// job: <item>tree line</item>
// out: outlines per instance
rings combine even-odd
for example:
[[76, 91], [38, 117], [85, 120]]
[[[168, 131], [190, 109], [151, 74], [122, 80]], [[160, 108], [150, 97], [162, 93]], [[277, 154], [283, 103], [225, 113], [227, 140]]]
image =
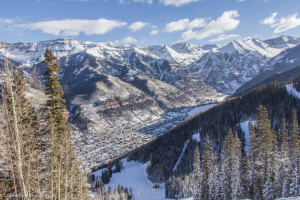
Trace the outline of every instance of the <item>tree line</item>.
[[180, 198], [188, 196], [193, 196], [195, 200], [233, 200], [242, 199], [271, 200], [282, 197], [293, 197], [300, 196], [300, 172], [299, 168], [300, 152], [300, 139], [297, 115], [295, 111], [292, 112], [292, 116], [289, 125], [283, 117], [281, 127], [277, 133], [271, 127], [270, 121], [268, 118], [268, 112], [266, 107], [260, 106], [253, 122], [249, 122], [250, 146], [250, 150], [247, 154], [236, 132], [235, 133], [230, 129], [225, 137], [223, 147], [221, 153], [218, 153], [212, 149], [211, 141], [208, 135], [206, 137], [203, 151], [200, 151], [201, 147], [200, 143], [194, 148], [193, 170], [190, 174], [175, 177], [175, 172], [170, 180], [166, 182], [166, 196], [172, 198]]

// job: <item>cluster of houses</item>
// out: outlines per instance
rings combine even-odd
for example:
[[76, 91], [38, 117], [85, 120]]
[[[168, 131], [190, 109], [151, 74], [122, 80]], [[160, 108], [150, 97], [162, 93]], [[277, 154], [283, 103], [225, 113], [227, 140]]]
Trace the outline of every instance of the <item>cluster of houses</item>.
[[83, 168], [87, 170], [90, 170], [94, 168], [108, 163], [114, 159], [129, 152], [154, 139], [154, 137], [148, 134], [143, 134], [136, 131], [121, 133], [108, 132], [90, 133], [92, 132], [79, 133], [79, 131], [74, 131], [73, 134], [74, 148], [82, 162]]

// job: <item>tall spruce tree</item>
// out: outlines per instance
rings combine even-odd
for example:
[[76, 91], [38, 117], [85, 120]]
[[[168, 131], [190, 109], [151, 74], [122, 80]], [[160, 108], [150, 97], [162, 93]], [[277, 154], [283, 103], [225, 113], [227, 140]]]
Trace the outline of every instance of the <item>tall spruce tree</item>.
[[286, 119], [284, 118], [282, 118], [281, 129], [280, 127], [279, 138], [278, 147], [281, 152], [286, 152], [288, 151], [287, 136], [286, 121]]
[[256, 122], [255, 126], [249, 128], [249, 132], [251, 136], [251, 141], [250, 139], [251, 147], [250, 155], [251, 159], [252, 170], [251, 174], [253, 182], [252, 183], [254, 188], [253, 192], [254, 196], [253, 198], [258, 199], [262, 199], [262, 193], [263, 187], [269, 177], [272, 181], [274, 178], [274, 174], [275, 168], [274, 170], [275, 159], [277, 147], [277, 138], [275, 132], [271, 128], [270, 120], [268, 118], [268, 112], [266, 107], [260, 106], [256, 115]]
[[273, 182], [270, 179], [269, 177], [264, 185], [263, 194], [264, 200], [274, 200], [275, 196], [275, 191], [273, 186]]
[[290, 192], [290, 196], [295, 197], [300, 196], [300, 177], [298, 169], [298, 166], [296, 166], [293, 171], [291, 178], [290, 189], [289, 194]]
[[225, 135], [224, 143], [223, 147], [222, 152], [224, 156], [223, 167], [224, 174], [223, 183], [223, 199], [231, 199], [232, 189], [232, 179], [233, 161], [232, 157], [233, 153], [233, 146], [234, 138], [233, 133], [231, 129], [229, 129], [229, 130], [226, 136]]
[[287, 133], [286, 126], [286, 121], [284, 117], [282, 120], [281, 128], [279, 132], [279, 136], [278, 149], [276, 156], [275, 169], [275, 175], [274, 186], [276, 193], [276, 198], [278, 198], [282, 197], [282, 187], [287, 176], [288, 176], [287, 172], [290, 164], [290, 161], [288, 155]]
[[45, 91], [48, 97], [46, 104], [46, 108], [48, 124], [47, 132], [51, 139], [51, 178], [50, 182], [51, 188], [51, 199], [69, 199], [71, 198], [88, 199], [87, 189], [85, 186], [86, 181], [79, 164], [76, 160], [76, 157], [72, 150], [72, 144], [71, 140], [70, 129], [66, 124], [67, 119], [65, 117], [65, 107], [64, 102], [66, 101], [62, 98], [63, 92], [59, 81], [62, 70], [59, 65], [56, 58], [53, 54], [50, 49], [47, 48], [44, 55], [45, 59], [42, 63], [46, 65], [46, 70], [43, 75], [46, 83], [46, 89]]
[[194, 164], [193, 179], [193, 195], [195, 200], [200, 200], [201, 198], [201, 185], [202, 173], [201, 169], [200, 154], [199, 150], [198, 145], [197, 145], [194, 152]]
[[210, 190], [209, 185], [210, 187], [210, 182], [209, 177], [211, 176], [212, 170], [212, 156], [213, 158], [212, 148], [209, 135], [207, 133], [206, 136], [204, 149], [202, 163], [203, 168], [203, 172], [201, 192], [202, 199], [210, 199]]
[[259, 152], [258, 147], [258, 138], [254, 128], [254, 126], [250, 121], [249, 124], [249, 129], [250, 139], [250, 143], [251, 149], [250, 147], [249, 164], [249, 178], [248, 176], [249, 182], [249, 196], [252, 200], [253, 199], [259, 196], [259, 189], [258, 189], [261, 185], [260, 181], [259, 166], [259, 164], [261, 163], [257, 162], [257, 157]]
[[244, 199], [250, 196], [249, 193], [250, 184], [249, 177], [250, 172], [249, 161], [248, 157], [244, 148], [241, 148], [241, 164], [240, 168], [241, 174], [241, 181], [239, 197], [242, 199]]
[[291, 124], [289, 134], [289, 155], [293, 165], [295, 165], [299, 164], [300, 150], [300, 139], [298, 121], [297, 114], [295, 110], [294, 109], [292, 113], [292, 117]]
[[231, 198], [234, 199], [240, 199], [241, 196], [242, 198], [241, 189], [242, 188], [241, 185], [242, 185], [241, 180], [242, 182], [241, 175], [242, 175], [241, 168], [242, 161], [241, 160], [241, 151], [242, 145], [240, 140], [237, 135], [237, 133], [235, 133], [235, 136], [233, 142], [232, 161], [232, 169], [231, 173], [232, 177], [232, 182], [231, 186], [232, 190]]
[[224, 144], [222, 152], [224, 155], [224, 161], [223, 166], [224, 170], [223, 187], [223, 191], [224, 199], [236, 199], [240, 196], [241, 186], [241, 171], [240, 173], [241, 165], [241, 143], [238, 137], [234, 137], [233, 133], [231, 129], [230, 128], [224, 140]]

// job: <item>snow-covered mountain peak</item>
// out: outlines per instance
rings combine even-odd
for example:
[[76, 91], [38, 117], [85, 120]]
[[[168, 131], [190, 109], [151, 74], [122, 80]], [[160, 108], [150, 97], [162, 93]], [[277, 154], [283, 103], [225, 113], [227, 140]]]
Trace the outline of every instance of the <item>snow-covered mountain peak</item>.
[[236, 40], [218, 49], [221, 53], [225, 54], [226, 53], [233, 54], [231, 53], [250, 54], [256, 54], [262, 56], [264, 56], [270, 58], [275, 56], [286, 49], [295, 46], [294, 44], [289, 44], [283, 45], [279, 47], [279, 46], [270, 45], [270, 44], [264, 41], [260, 40], [256, 38], [252, 38], [244, 41], [238, 40]]
[[295, 37], [287, 36], [282, 35], [282, 36], [276, 38], [270, 39], [263, 41], [266, 43], [270, 46], [274, 48], [291, 48], [299, 44], [300, 44], [300, 39], [299, 37]]
[[239, 43], [241, 42], [234, 40], [236, 41], [231, 42], [228, 44], [218, 49], [219, 52], [223, 53], [227, 53], [231, 54], [236, 52], [243, 53], [244, 49], [242, 44]]
[[201, 56], [205, 53], [209, 51], [207, 49], [206, 51], [201, 48], [201, 46], [187, 43], [175, 43], [177, 44], [169, 45], [158, 45], [148, 46], [146, 50], [157, 56], [172, 62], [180, 64], [185, 66], [192, 63], [201, 58]]
[[190, 53], [198, 51], [202, 51], [202, 49], [200, 45], [191, 44], [189, 43], [184, 42], [182, 43], [176, 43], [170, 46], [172, 49], [179, 53]]
[[9, 58], [17, 62], [22, 63], [22, 65], [27, 67], [31, 66], [37, 62], [40, 62], [43, 58], [44, 53], [46, 48], [51, 49], [54, 55], [59, 58], [65, 56], [72, 54], [78, 53], [84, 50], [84, 45], [76, 40], [74, 39], [56, 39], [54, 40], [41, 41], [36, 43], [5, 43], [5, 45], [0, 45], [0, 54], [4, 55]]

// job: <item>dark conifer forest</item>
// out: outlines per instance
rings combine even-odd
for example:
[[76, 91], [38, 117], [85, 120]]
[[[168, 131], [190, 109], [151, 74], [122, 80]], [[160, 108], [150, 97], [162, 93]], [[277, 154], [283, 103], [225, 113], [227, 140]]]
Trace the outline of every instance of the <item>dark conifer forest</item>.
[[[155, 182], [161, 183], [165, 182], [166, 196], [170, 198], [180, 198], [192, 196], [196, 199], [272, 199], [283, 197], [299, 196], [299, 158], [300, 142], [298, 122], [300, 100], [288, 93], [284, 83], [273, 82], [272, 84], [256, 88], [240, 96], [231, 98], [205, 112], [193, 117], [151, 143], [130, 154], [130, 159], [145, 162], [150, 159], [151, 163], [147, 170], [149, 179]], [[249, 119], [249, 149], [245, 152], [245, 144], [246, 140], [244, 132], [241, 130], [240, 123]], [[293, 87], [299, 88], [299, 77], [291, 81]], [[173, 167], [182, 153], [183, 155], [176, 170]], [[200, 143], [191, 136], [200, 133]], [[185, 152], [181, 151], [186, 144]]]

